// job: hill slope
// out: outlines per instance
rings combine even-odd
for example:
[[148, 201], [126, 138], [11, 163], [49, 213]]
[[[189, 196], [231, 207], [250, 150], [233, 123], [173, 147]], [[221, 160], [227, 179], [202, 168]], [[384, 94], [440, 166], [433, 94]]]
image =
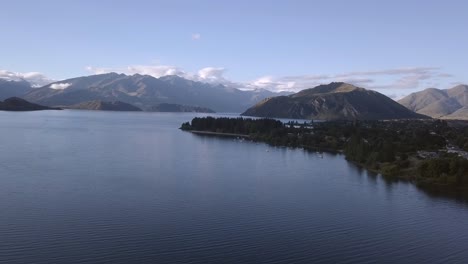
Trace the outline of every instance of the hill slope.
[[185, 105], [175, 104], [162, 103], [152, 107], [150, 110], [156, 112], [187, 112], [208, 113], [214, 113], [216, 112], [208, 108], [202, 107]]
[[419, 92], [413, 93], [400, 100], [398, 102], [409, 109], [422, 114], [430, 116], [434, 118], [453, 119], [468, 119], [468, 85], [459, 85], [450, 89], [442, 90], [440, 89], [430, 88]]
[[313, 88], [304, 90], [292, 95], [276, 97], [267, 99], [250, 108], [241, 115], [250, 116], [302, 119], [335, 120], [350, 120], [357, 119], [366, 120], [389, 119], [403, 119], [426, 118], [427, 117], [414, 113], [391, 99], [377, 92], [353, 86], [354, 85], [338, 82], [322, 85]]
[[33, 102], [51, 106], [58, 105], [72, 105], [84, 102], [97, 100], [106, 101], [120, 101], [134, 105], [146, 111], [150, 111], [153, 106], [163, 103], [186, 105], [194, 105], [209, 108], [219, 112], [239, 112], [267, 97], [276, 95], [272, 92], [264, 90], [250, 91], [243, 91], [217, 84], [212, 84], [193, 81], [176, 76], [167, 76], [156, 78], [146, 75], [128, 75], [112, 73], [96, 75], [75, 78], [53, 83], [40, 88], [32, 90], [23, 97]]
[[2, 102], [0, 100], [0, 110], [3, 111], [28, 111], [47, 110], [62, 110], [59, 108], [52, 108], [32, 103], [31, 103], [23, 99], [16, 97], [12, 97], [7, 99]]
[[81, 103], [67, 107], [71, 109], [92, 110], [115, 111], [142, 111], [141, 109], [132, 105], [118, 101], [114, 101], [110, 102], [95, 100], [97, 101], [90, 101]]
[[0, 77], [0, 100], [4, 100], [11, 97], [21, 97], [32, 89], [30, 83], [29, 83], [25, 81], [13, 81], [2, 79]]

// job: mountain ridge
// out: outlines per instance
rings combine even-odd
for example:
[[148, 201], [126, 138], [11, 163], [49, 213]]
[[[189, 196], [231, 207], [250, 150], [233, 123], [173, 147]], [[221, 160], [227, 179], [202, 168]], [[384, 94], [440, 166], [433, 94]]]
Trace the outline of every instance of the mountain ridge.
[[30, 83], [24, 80], [18, 81], [14, 81], [0, 78], [0, 101], [8, 98], [15, 97], [20, 97], [27, 93], [28, 92], [33, 89]]
[[[97, 75], [83, 76], [55, 82], [28, 92], [24, 98], [33, 102], [51, 106], [58, 105], [72, 105], [87, 101], [99, 100], [106, 101], [119, 101], [137, 106], [145, 111], [150, 111], [153, 106], [162, 103], [198, 106], [208, 108], [218, 112], [240, 112], [264, 98], [273, 96], [276, 94], [267, 90], [257, 91], [245, 91], [220, 84], [212, 84], [189, 80], [175, 75], [165, 76], [158, 78], [147, 75], [129, 75], [113, 73], [106, 73]], [[66, 89], [53, 89], [62, 87]]]
[[468, 119], [467, 111], [468, 105], [468, 85], [458, 85], [452, 88], [446, 89], [428, 88], [418, 92], [413, 93], [397, 101], [409, 109], [418, 113], [430, 116], [434, 118], [449, 119]]
[[417, 114], [409, 110], [386, 96], [375, 91], [369, 90], [345, 83], [339, 82], [334, 82], [324, 85], [320, 85], [313, 88], [303, 90], [291, 95], [275, 97], [266, 99], [245, 111], [242, 115], [248, 116], [269, 117], [301, 119], [334, 120], [348, 120], [361, 119], [365, 120], [392, 119], [409, 119], [428, 118], [425, 116]]

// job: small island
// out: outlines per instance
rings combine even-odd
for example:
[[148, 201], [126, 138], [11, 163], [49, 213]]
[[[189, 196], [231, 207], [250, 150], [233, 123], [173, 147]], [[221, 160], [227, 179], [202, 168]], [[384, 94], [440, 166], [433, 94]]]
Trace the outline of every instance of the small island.
[[44, 106], [37, 104], [32, 103], [20, 98], [16, 97], [12, 97], [7, 99], [5, 99], [2, 103], [0, 100], [0, 111], [29, 111], [50, 110], [62, 110], [61, 108], [57, 108]]
[[301, 148], [314, 151], [325, 151], [345, 154], [346, 159], [374, 172], [379, 173], [387, 177], [402, 179], [411, 181], [422, 187], [436, 189], [468, 191], [468, 123], [461, 121], [450, 122], [441, 120], [400, 120], [378, 121], [360, 121], [306, 122], [291, 122], [285, 123], [272, 119], [222, 118], [205, 117], [195, 118], [190, 122], [182, 124], [181, 129], [199, 134], [233, 136], [241, 136], [251, 140], [264, 142], [276, 146], [283, 146]]

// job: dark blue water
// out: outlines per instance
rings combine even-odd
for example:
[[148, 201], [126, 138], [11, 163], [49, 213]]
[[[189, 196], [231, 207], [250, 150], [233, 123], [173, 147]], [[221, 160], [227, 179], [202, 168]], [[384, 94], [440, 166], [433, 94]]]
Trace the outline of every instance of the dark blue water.
[[180, 124], [193, 118], [192, 114], [122, 113], [75, 111], [45, 111], [26, 113], [0, 112], [0, 263], [320, 263], [466, 263], [468, 259], [468, 205], [456, 200], [430, 196], [410, 184], [399, 182], [391, 183], [360, 170], [340, 156], [325, 154], [323, 159], [314, 153], [228, 139], [198, 136], [178, 130]]

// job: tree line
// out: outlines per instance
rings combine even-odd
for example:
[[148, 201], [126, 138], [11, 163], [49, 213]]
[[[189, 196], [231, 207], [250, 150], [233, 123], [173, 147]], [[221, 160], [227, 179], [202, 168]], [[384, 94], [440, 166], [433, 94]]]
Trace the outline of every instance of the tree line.
[[[202, 118], [194, 118], [191, 122], [183, 123], [180, 129], [249, 135], [252, 140], [265, 142], [277, 146], [299, 147], [313, 150], [342, 152], [348, 160], [355, 162], [364, 167], [390, 177], [398, 177], [412, 180], [419, 184], [447, 186], [468, 189], [468, 160], [449, 153], [438, 151], [446, 148], [448, 143], [463, 149], [467, 149], [468, 126], [452, 127], [446, 121], [434, 120], [357, 121], [304, 122], [292, 121], [285, 123], [275, 119], [223, 118], [204, 117]], [[430, 159], [422, 159], [417, 155], [418, 151], [435, 152], [437, 156]]]

